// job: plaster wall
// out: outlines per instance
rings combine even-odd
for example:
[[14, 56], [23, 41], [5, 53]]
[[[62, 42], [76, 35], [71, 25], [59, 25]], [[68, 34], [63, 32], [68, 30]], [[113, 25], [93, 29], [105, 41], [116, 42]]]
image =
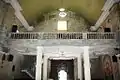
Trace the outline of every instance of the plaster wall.
[[[90, 27], [88, 23], [82, 16], [78, 16], [75, 12], [69, 11], [65, 11], [65, 13], [67, 13], [66, 17], [63, 17], [63, 18], [59, 16], [59, 13], [61, 12], [57, 11], [53, 11], [53, 12], [46, 14], [41, 15], [44, 16], [39, 19], [38, 18], [38, 22], [35, 24], [36, 26], [34, 30], [34, 32], [62, 32], [57, 30], [58, 21], [67, 21], [67, 31], [61, 31], [64, 32], [84, 32], [88, 31], [89, 26]], [[42, 19], [42, 21], [39, 21], [40, 20]]]
[[[101, 28], [97, 31], [102, 32], [100, 31], [104, 32], [103, 28], [108, 27], [110, 27], [111, 25], [112, 32], [116, 32], [116, 31], [120, 30], [120, 4], [117, 4], [113, 5], [114, 6], [110, 9], [109, 13], [110, 11], [110, 13], [106, 20], [102, 23]], [[108, 24], [108, 19], [110, 22]]]
[[[19, 28], [22, 28], [20, 29], [24, 31], [24, 27], [21, 27], [22, 25], [19, 20], [18, 20], [14, 14], [14, 10], [10, 4], [6, 4], [4, 1], [0, 0], [0, 25], [1, 25], [5, 27], [7, 30], [7, 31], [11, 31], [11, 27], [13, 24], [17, 24]], [[0, 26], [0, 27], [1, 27], [2, 26]]]
[[[7, 58], [9, 53], [7, 53], [6, 55], [6, 59], [3, 61], [3, 65], [2, 62], [2, 56], [3, 56], [0, 52], [0, 80], [11, 80], [15, 78], [20, 78], [22, 74], [21, 73], [21, 66], [23, 62], [24, 58], [23, 55], [17, 54], [16, 53], [18, 52], [12, 52], [11, 50], [10, 54], [13, 54], [14, 56], [13, 61], [12, 62], [8, 62]], [[15, 66], [15, 71], [12, 71], [12, 68], [14, 64]]]

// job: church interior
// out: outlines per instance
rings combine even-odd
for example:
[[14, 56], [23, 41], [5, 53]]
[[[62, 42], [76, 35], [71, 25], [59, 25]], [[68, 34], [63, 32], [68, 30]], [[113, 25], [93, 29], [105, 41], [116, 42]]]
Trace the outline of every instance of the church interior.
[[0, 80], [120, 80], [120, 0], [63, 0], [0, 0]]

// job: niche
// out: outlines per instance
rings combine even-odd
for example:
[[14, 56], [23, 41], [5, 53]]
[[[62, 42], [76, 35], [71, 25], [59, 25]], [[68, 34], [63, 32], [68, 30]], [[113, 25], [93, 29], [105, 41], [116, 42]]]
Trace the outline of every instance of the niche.
[[13, 61], [14, 56], [10, 54], [9, 54], [7, 58], [7, 59], [9, 62]]

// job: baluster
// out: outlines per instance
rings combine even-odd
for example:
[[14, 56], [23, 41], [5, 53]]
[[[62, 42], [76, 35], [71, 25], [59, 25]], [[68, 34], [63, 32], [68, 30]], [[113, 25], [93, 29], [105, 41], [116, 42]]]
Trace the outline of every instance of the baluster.
[[30, 39], [30, 33], [26, 33], [28, 34], [28, 39]]
[[36, 39], [37, 34], [36, 33], [32, 33], [34, 34], [31, 34], [31, 39]]
[[16, 36], [16, 34], [13, 35], [15, 35], [15, 39], [17, 39]]
[[32, 33], [28, 33], [30, 34], [29, 39], [32, 39]]
[[73, 37], [74, 33], [72, 33], [71, 37], [72, 35], [72, 39], [74, 39], [74, 35]]
[[12, 32], [13, 38], [14, 40], [15, 38], [15, 36]]
[[19, 37], [21, 40], [21, 33], [19, 33]]
[[60, 39], [62, 39], [62, 33], [58, 33], [60, 34]]
[[108, 35], [107, 39], [111, 39], [111, 34], [109, 32]]
[[94, 39], [93, 32], [92, 34], [92, 38], [90, 39]]
[[26, 33], [28, 34], [28, 39], [30, 39], [30, 33]]
[[27, 34], [24, 33], [24, 35], [25, 35], [23, 39], [26, 39], [27, 35]]

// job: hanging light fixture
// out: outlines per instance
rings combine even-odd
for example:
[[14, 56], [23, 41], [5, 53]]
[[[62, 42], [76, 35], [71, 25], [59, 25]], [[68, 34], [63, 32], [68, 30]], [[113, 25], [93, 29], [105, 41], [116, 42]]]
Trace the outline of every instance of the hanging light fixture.
[[[59, 15], [59, 16], [63, 18], [67, 16], [67, 12], [66, 14], [65, 9], [66, 8], [59, 8], [59, 12], [60, 10]], [[61, 0], [61, 3], [62, 7], [63, 7], [63, 0]]]
[[64, 10], [65, 12], [65, 8], [60, 8], [59, 11], [63, 12]]
[[61, 12], [60, 11], [59, 16], [63, 18], [67, 16], [67, 13], [65, 12]]

